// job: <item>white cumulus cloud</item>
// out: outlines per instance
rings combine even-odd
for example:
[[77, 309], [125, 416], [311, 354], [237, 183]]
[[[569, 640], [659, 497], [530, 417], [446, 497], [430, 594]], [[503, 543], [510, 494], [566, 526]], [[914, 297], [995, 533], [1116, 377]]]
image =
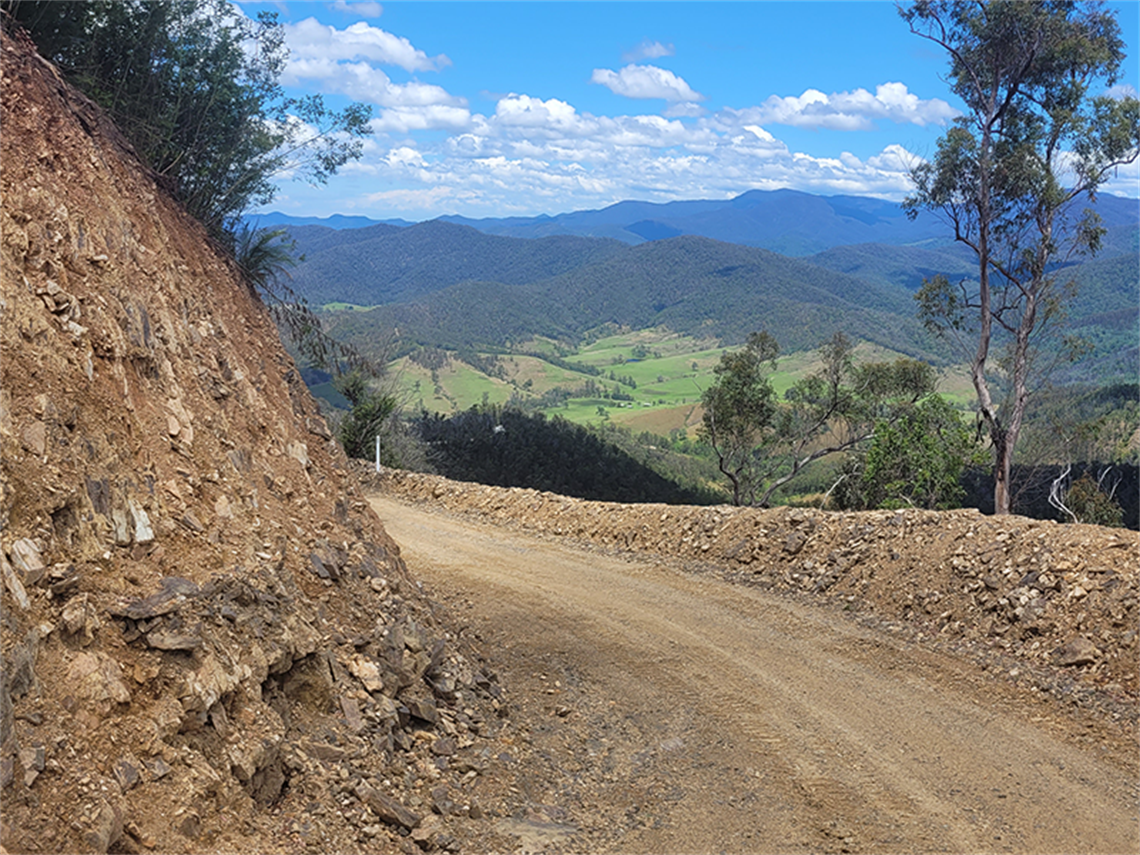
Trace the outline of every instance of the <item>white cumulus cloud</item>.
[[379, 116], [370, 121], [370, 126], [374, 133], [405, 134], [415, 131], [436, 130], [458, 131], [468, 127], [471, 120], [470, 112], [466, 108], [439, 104], [431, 104], [416, 106], [397, 106], [383, 110]]
[[342, 29], [320, 23], [314, 18], [308, 18], [297, 24], [285, 24], [286, 42], [290, 50], [290, 64], [297, 60], [318, 58], [332, 60], [366, 60], [400, 67], [409, 72], [438, 70], [452, 63], [443, 53], [431, 58], [423, 51], [415, 48], [407, 38], [399, 37], [361, 21]]
[[281, 79], [285, 86], [299, 86], [305, 81], [318, 81], [322, 92], [343, 94], [355, 100], [388, 108], [399, 108], [443, 106], [466, 110], [466, 100], [451, 95], [442, 87], [413, 80], [403, 84], [394, 83], [383, 71], [365, 62], [337, 62], [327, 57], [291, 60]]
[[696, 102], [673, 102], [661, 113], [665, 116], [671, 118], [696, 118], [704, 115], [707, 113], [706, 109]]
[[[910, 190], [908, 168], [917, 158], [895, 145], [863, 160], [845, 151], [837, 157], [817, 156], [793, 150], [759, 126], [736, 129], [732, 134], [705, 128], [673, 133], [661, 117], [624, 116], [606, 119], [566, 113], [563, 126], [579, 131], [594, 122], [595, 135], [573, 139], [565, 135], [549, 138], [525, 131], [533, 126], [504, 123], [496, 116], [472, 118], [472, 129], [438, 142], [378, 144], [344, 180], [354, 182], [354, 190], [341, 199], [341, 207], [356, 209], [374, 216], [390, 216], [396, 211], [418, 220], [450, 212], [483, 217], [600, 208], [626, 198], [665, 202], [680, 199], [730, 198], [751, 189], [771, 190], [789, 187], [822, 194], [846, 193], [899, 199]], [[546, 102], [534, 98], [526, 112], [532, 120]], [[517, 96], [511, 107], [522, 107]]]
[[1138, 93], [1136, 88], [1129, 84], [1116, 84], [1105, 91], [1105, 95], [1116, 100], [1122, 100], [1129, 97], [1134, 98], [1138, 98]]
[[498, 101], [494, 117], [503, 126], [525, 127], [547, 131], [561, 131], [576, 135], [587, 129], [588, 121], [578, 114], [574, 107], [564, 101], [553, 99], [544, 100], [525, 95], [512, 94]]
[[[662, 201], [677, 199], [729, 198], [750, 189], [798, 188], [809, 192], [863, 194], [899, 199], [910, 190], [909, 171], [919, 159], [898, 145], [889, 145], [875, 155], [862, 158], [846, 151], [832, 157], [796, 151], [741, 111], [727, 111], [685, 122], [656, 115], [595, 116], [580, 112], [566, 101], [513, 94], [500, 98], [492, 115], [472, 114], [466, 124], [442, 140], [413, 142], [407, 137], [370, 145], [358, 172], [389, 184], [380, 194], [361, 186], [355, 207], [388, 207], [423, 218], [455, 212], [478, 217], [598, 208], [628, 198]], [[379, 137], [415, 129], [408, 120], [385, 125], [387, 113], [373, 123]]]
[[672, 102], [692, 102], [704, 100], [704, 96], [692, 89], [686, 81], [669, 71], [655, 66], [630, 64], [615, 72], [609, 69], [594, 69], [591, 79], [592, 83], [604, 85], [616, 94], [635, 99], [662, 99]]
[[816, 89], [807, 89], [799, 96], [770, 96], [759, 106], [746, 110], [757, 123], [776, 123], [805, 128], [821, 128], [835, 130], [869, 130], [874, 128], [877, 119], [925, 126], [929, 124], [944, 125], [959, 113], [951, 105], [940, 99], [921, 99], [909, 91], [904, 83], [888, 82], [877, 87], [874, 94], [863, 88], [848, 92], [826, 94]]

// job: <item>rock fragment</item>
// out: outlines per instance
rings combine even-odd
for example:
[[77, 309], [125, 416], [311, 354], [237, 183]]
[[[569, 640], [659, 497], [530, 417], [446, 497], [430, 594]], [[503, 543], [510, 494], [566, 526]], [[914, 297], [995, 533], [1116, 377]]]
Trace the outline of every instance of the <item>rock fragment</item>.
[[171, 766], [160, 756], [145, 761], [144, 765], [154, 780], [161, 779], [173, 771]]
[[22, 438], [24, 448], [29, 452], [39, 457], [45, 456], [47, 438], [46, 425], [41, 420], [35, 420], [23, 431]]
[[131, 600], [121, 600], [108, 608], [109, 613], [115, 616], [137, 620], [150, 619], [179, 610], [187, 600], [199, 596], [201, 591], [197, 585], [189, 580], [181, 577], [164, 577], [160, 582], [160, 590], [146, 598]]
[[20, 763], [24, 770], [24, 785], [30, 788], [38, 776], [45, 768], [45, 746], [41, 744], [35, 744], [21, 749], [18, 754]]
[[1099, 657], [1099, 650], [1093, 642], [1082, 635], [1078, 635], [1059, 648], [1054, 653], [1054, 660], [1056, 664], [1065, 667], [1074, 667], [1087, 665], [1095, 663]]
[[21, 609], [26, 610], [30, 607], [30, 602], [24, 587], [13, 569], [5, 557], [0, 553], [0, 572], [2, 572], [4, 584]]
[[126, 792], [138, 784], [140, 779], [139, 772], [141, 765], [138, 759], [132, 755], [128, 754], [116, 761], [112, 768], [112, 772], [122, 791]]
[[370, 659], [362, 655], [357, 655], [351, 658], [347, 665], [349, 672], [359, 680], [368, 692], [383, 692], [384, 685], [378, 664]]
[[201, 533], [205, 531], [205, 528], [198, 519], [192, 512], [188, 511], [180, 518], [180, 523], [189, 530], [195, 533]]
[[155, 540], [155, 535], [148, 514], [138, 502], [133, 499], [129, 499], [128, 506], [134, 526], [134, 539], [136, 543], [147, 543]]
[[455, 739], [451, 737], [444, 737], [433, 741], [430, 749], [432, 754], [441, 757], [451, 757], [455, 755], [457, 747]]
[[95, 702], [110, 702], [124, 704], [131, 702], [131, 695], [123, 680], [121, 668], [118, 662], [101, 652], [91, 653], [84, 652], [78, 655], [68, 671], [68, 682], [81, 698]]
[[359, 734], [364, 728], [364, 724], [359, 707], [355, 699], [342, 695], [339, 700], [343, 712], [349, 729], [353, 734]]
[[12, 546], [11, 553], [12, 564], [22, 575], [22, 581], [27, 585], [31, 586], [37, 584], [45, 573], [46, 566], [39, 549], [33, 540], [26, 538], [22, 538], [15, 541]]
[[91, 828], [85, 836], [85, 840], [95, 853], [106, 853], [114, 843], [118, 841], [123, 832], [123, 814], [121, 808], [104, 800], [100, 802], [100, 807]]
[[195, 632], [185, 632], [167, 629], [154, 629], [144, 635], [148, 647], [166, 651], [190, 651], [201, 647], [203, 642], [201, 635]]
[[95, 632], [102, 626], [94, 606], [90, 601], [87, 592], [71, 598], [64, 607], [61, 616], [64, 629], [68, 634], [81, 636], [80, 641], [85, 646], [90, 645], [94, 640]]
[[416, 828], [422, 820], [421, 816], [411, 811], [398, 801], [388, 796], [376, 789], [365, 784], [360, 784], [356, 790], [356, 794], [359, 799], [370, 807], [377, 817], [387, 824], [400, 827], [409, 830]]
[[406, 698], [404, 703], [409, 713], [413, 718], [422, 720], [432, 725], [439, 723], [439, 714], [434, 700], [427, 698]]

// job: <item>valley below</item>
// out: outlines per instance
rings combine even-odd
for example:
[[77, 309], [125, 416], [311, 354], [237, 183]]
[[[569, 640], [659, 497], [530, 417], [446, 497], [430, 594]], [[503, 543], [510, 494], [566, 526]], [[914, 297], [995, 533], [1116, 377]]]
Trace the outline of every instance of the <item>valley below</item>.
[[[462, 636], [480, 643], [509, 690], [510, 716], [500, 735], [499, 781], [484, 780], [483, 803], [497, 803], [495, 830], [524, 851], [997, 851], [1001, 852], [1134, 851], [1138, 843], [1134, 663], [1107, 644], [1081, 667], [1064, 666], [1064, 652], [1034, 662], [1037, 645], [1017, 643], [1018, 629], [979, 641], [971, 626], [940, 633], [923, 610], [899, 612], [868, 589], [857, 599], [800, 586], [748, 584], [717, 549], [694, 548], [703, 561], [689, 560], [681, 537], [698, 515], [720, 512], [719, 531], [703, 528], [705, 544], [727, 530], [730, 509], [619, 506], [392, 472], [372, 479], [370, 503], [402, 548], [410, 570], [444, 606]], [[1089, 527], [1079, 533], [1091, 546], [1082, 555], [1120, 556], [1121, 588], [1134, 589], [1134, 535], [1115, 549], [1116, 534]], [[933, 544], [966, 534], [953, 514], [924, 551], [931, 564], [926, 583], [938, 581], [942, 550]], [[1014, 565], [1032, 521], [1012, 518], [1001, 539]], [[863, 566], [879, 566], [903, 599], [914, 592], [908, 574], [881, 566], [872, 547]], [[668, 549], [609, 537], [624, 524]], [[832, 515], [833, 528], [853, 517], [872, 530], [890, 515]], [[827, 523], [817, 519], [788, 526], [824, 540]], [[769, 514], [764, 523], [782, 553], [787, 537]], [[1068, 630], [1069, 609], [1058, 601], [1053, 623]], [[971, 514], [975, 538], [993, 520]], [[661, 518], [654, 530], [641, 523], [651, 515]], [[1080, 622], [1097, 623], [1091, 607]]]

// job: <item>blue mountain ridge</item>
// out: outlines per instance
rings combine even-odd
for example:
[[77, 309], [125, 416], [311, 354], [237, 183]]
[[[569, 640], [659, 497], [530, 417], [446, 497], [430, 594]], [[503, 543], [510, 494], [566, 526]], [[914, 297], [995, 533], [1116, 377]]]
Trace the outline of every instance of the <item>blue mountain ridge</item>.
[[[765, 249], [795, 257], [815, 255], [836, 247], [858, 244], [877, 244], [941, 249], [953, 243], [948, 227], [931, 213], [923, 212], [913, 221], [908, 219], [898, 203], [872, 197], [842, 195], [824, 196], [786, 189], [771, 191], [751, 190], [727, 200], [691, 200], [662, 203], [628, 200], [597, 210], [584, 210], [549, 216], [474, 219], [453, 214], [437, 218], [446, 222], [470, 226], [486, 234], [510, 237], [534, 238], [564, 235], [613, 238], [632, 245], [685, 235], [698, 236]], [[413, 224], [400, 219], [374, 220], [358, 216], [296, 217], [275, 212], [258, 215], [260, 225], [319, 225], [337, 229], [356, 228], [384, 223], [404, 227]], [[1104, 194], [1097, 196], [1096, 210], [1109, 230], [1140, 225], [1140, 200]]]

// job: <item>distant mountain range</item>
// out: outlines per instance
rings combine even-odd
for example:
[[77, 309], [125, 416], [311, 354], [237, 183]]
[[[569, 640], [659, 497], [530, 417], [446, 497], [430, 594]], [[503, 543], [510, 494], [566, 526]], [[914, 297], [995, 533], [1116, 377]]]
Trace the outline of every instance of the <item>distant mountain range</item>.
[[948, 241], [945, 229], [932, 215], [922, 215], [912, 224], [897, 203], [872, 198], [844, 196], [824, 197], [791, 190], [771, 191], [750, 191], [730, 200], [679, 201], [661, 204], [627, 201], [596, 211], [582, 211], [551, 217], [471, 220], [459, 217], [443, 217], [446, 221], [469, 225], [487, 233], [521, 237], [567, 234], [613, 238], [631, 244], [689, 235], [762, 248], [790, 256], [811, 255], [839, 245], [866, 243], [937, 245]]
[[298, 217], [274, 211], [266, 213], [247, 215], [242, 219], [255, 228], [266, 228], [286, 226], [303, 226], [308, 225], [319, 226], [336, 230], [361, 228], [379, 224], [398, 226], [413, 226], [415, 222], [400, 219], [376, 220], [368, 217], [337, 214], [326, 217]]
[[293, 287], [313, 303], [344, 302], [366, 306], [409, 301], [466, 281], [490, 281], [510, 285], [520, 285], [550, 278], [628, 249], [624, 244], [614, 241], [561, 235], [531, 240], [488, 235], [468, 227], [435, 220], [403, 228], [386, 225], [375, 225], [350, 231], [336, 231], [314, 226], [290, 227], [289, 232], [305, 260], [294, 273]]
[[[562, 235], [611, 238], [631, 245], [685, 235], [703, 236], [721, 241], [768, 249], [786, 255], [801, 257], [817, 254], [838, 246], [869, 243], [937, 249], [954, 243], [945, 225], [927, 212], [910, 221], [897, 203], [861, 196], [820, 196], [792, 190], [761, 191], [755, 189], [728, 200], [702, 200], [661, 203], [626, 201], [598, 210], [586, 210], [552, 216], [472, 219], [454, 215], [438, 218], [446, 222], [469, 226], [487, 234], [510, 237], [535, 238]], [[1135, 230], [1140, 221], [1140, 201], [1101, 193], [1095, 207], [1109, 230]], [[322, 225], [332, 228], [360, 227], [379, 223], [362, 217], [291, 218], [278, 213], [259, 215], [262, 225]], [[387, 220], [388, 225], [410, 225], [401, 220]]]
[[[364, 348], [384, 330], [398, 329], [403, 351], [422, 345], [456, 349], [492, 350], [539, 334], [573, 341], [605, 323], [639, 329], [662, 326], [735, 345], [754, 329], [773, 331], [785, 352], [813, 347], [835, 330], [921, 358], [942, 363], [950, 352], [917, 323], [913, 295], [925, 279], [941, 273], [955, 280], [973, 278], [977, 265], [968, 249], [948, 241], [945, 226], [926, 217], [910, 223], [892, 203], [857, 197], [817, 197], [791, 191], [752, 192], [727, 202], [621, 203], [606, 209], [542, 218], [454, 222], [452, 217], [409, 225], [377, 223], [353, 228], [283, 222], [306, 259], [295, 271], [292, 286], [314, 306], [344, 303], [372, 310], [331, 313], [328, 321], [337, 334]], [[1079, 297], [1070, 310], [1071, 328], [1096, 343], [1097, 352], [1081, 371], [1095, 377], [1135, 376], [1140, 328], [1140, 276], [1137, 258], [1140, 202], [1103, 195], [1097, 207], [1108, 229], [1103, 251], [1094, 260], [1058, 271], [1080, 282]], [[783, 255], [756, 244], [784, 245]]]

